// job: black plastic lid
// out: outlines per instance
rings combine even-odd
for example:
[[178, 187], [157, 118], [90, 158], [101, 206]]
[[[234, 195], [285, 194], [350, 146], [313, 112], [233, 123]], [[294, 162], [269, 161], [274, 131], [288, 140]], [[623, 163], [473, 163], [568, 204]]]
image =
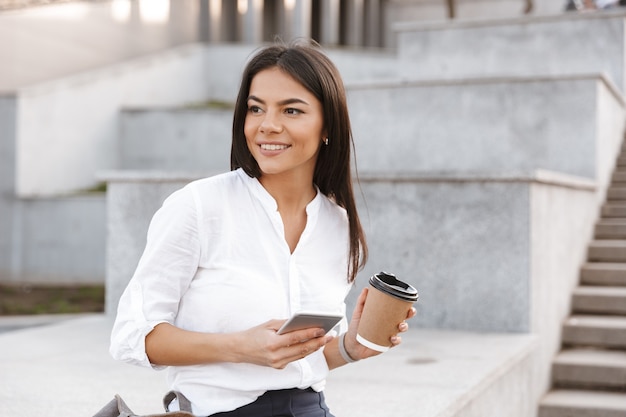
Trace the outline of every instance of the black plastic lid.
[[381, 272], [376, 274], [369, 279], [369, 283], [375, 288], [401, 300], [415, 302], [418, 298], [418, 291], [412, 286], [399, 280], [392, 274], [385, 272]]

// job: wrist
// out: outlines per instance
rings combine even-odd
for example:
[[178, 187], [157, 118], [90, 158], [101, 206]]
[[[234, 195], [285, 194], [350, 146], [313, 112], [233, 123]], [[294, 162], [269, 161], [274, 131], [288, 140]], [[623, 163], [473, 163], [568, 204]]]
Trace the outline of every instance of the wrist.
[[345, 344], [345, 338], [347, 334], [346, 332], [339, 337], [338, 344], [339, 352], [344, 361], [348, 363], [350, 363], [356, 362], [360, 359], [355, 359], [347, 350]]

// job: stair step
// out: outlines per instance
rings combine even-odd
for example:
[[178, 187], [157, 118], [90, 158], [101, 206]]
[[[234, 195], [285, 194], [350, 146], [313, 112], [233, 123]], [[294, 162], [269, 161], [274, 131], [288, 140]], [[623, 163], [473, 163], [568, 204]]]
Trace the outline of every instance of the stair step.
[[617, 183], [619, 183], [626, 182], [626, 171], [622, 170], [621, 171], [617, 171], [613, 173], [612, 180], [612, 182]]
[[588, 263], [584, 265], [581, 270], [581, 281], [583, 284], [594, 285], [626, 286], [626, 263], [601, 263]]
[[596, 224], [595, 229], [595, 237], [601, 239], [626, 239], [626, 218], [619, 217], [617, 218], [606, 218], [602, 219]]
[[577, 313], [596, 313], [607, 314], [626, 315], [626, 287], [598, 286], [580, 286], [573, 291], [573, 310]]
[[610, 202], [603, 205], [601, 213], [603, 218], [626, 217], [626, 205], [623, 201], [622, 203], [616, 202]]
[[553, 378], [557, 387], [570, 388], [581, 388], [626, 390], [626, 351], [610, 350], [578, 349], [568, 349], [559, 353], [553, 363]]
[[619, 186], [611, 186], [607, 191], [607, 200], [626, 200], [626, 188], [625, 186], [621, 186], [617, 185]]
[[609, 262], [626, 262], [626, 240], [595, 240], [590, 243], [588, 253], [588, 257], [590, 261]]
[[626, 417], [626, 394], [622, 393], [600, 392], [577, 390], [553, 390], [546, 395], [540, 402], [538, 417]]
[[563, 326], [562, 340], [564, 345], [590, 346], [606, 348], [626, 348], [626, 317], [622, 316], [575, 315], [571, 315], [565, 322]]

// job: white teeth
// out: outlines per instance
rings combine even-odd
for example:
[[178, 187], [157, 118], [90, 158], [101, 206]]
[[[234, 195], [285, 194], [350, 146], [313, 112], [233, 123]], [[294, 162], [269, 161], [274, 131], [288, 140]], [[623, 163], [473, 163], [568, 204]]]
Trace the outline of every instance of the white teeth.
[[266, 150], [273, 151], [278, 150], [282, 150], [288, 148], [288, 146], [287, 145], [267, 144], [261, 144], [261, 149]]

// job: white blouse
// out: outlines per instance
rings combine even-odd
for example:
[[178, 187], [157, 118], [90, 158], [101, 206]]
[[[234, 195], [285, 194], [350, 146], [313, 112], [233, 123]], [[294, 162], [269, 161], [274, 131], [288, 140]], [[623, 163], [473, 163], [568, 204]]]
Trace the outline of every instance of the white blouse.
[[[187, 330], [211, 333], [225, 333], [245, 330], [272, 319], [285, 319], [300, 310], [327, 311], [345, 315], [338, 332], [347, 331], [344, 300], [351, 286], [347, 281], [349, 250], [348, 220], [345, 210], [319, 192], [306, 208], [307, 223], [293, 254], [285, 240], [283, 223], [275, 201], [259, 182], [240, 169], [193, 182], [169, 196], [150, 222], [146, 247], [135, 273], [121, 297], [111, 337], [110, 352], [114, 358], [138, 365], [158, 367], [150, 364], [145, 351], [145, 336], [159, 323], [166, 322]], [[312, 387], [319, 392], [323, 389], [328, 369], [322, 349], [280, 370], [246, 363], [228, 363], [168, 367], [168, 383], [171, 389], [180, 391], [192, 402], [194, 414], [201, 416], [234, 409], [254, 401], [267, 390]]]

